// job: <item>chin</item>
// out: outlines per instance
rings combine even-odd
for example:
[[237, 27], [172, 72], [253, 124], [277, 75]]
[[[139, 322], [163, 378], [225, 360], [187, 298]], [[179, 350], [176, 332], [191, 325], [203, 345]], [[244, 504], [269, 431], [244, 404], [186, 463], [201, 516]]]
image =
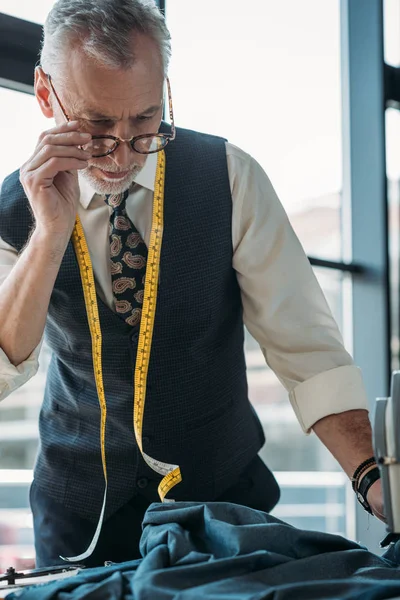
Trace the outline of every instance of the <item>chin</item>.
[[79, 173], [87, 180], [96, 193], [103, 195], [108, 194], [119, 194], [125, 191], [131, 186], [142, 167], [136, 167], [131, 171], [122, 179], [114, 181], [111, 180], [96, 174], [93, 170], [97, 171], [98, 167], [90, 166]]

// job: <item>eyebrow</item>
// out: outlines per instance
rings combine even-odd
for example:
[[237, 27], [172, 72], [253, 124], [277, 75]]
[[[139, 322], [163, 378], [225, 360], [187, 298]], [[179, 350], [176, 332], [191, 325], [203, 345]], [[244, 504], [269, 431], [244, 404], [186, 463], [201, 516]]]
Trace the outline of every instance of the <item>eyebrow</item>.
[[[101, 113], [94, 109], [87, 108], [82, 111], [82, 118], [86, 118], [90, 120], [98, 120], [117, 121], [120, 119], [116, 116], [106, 115]], [[134, 117], [130, 117], [130, 120], [134, 120], [149, 113], [157, 112], [160, 108], [161, 104], [157, 105], [154, 105], [139, 113]]]

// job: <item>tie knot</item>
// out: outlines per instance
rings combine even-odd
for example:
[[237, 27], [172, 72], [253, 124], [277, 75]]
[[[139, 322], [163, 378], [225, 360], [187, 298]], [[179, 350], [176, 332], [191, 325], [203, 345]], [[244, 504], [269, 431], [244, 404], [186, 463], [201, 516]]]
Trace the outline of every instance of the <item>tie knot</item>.
[[105, 201], [113, 210], [117, 209], [121, 210], [125, 208], [126, 199], [128, 198], [129, 194], [129, 190], [125, 190], [123, 193], [117, 194], [109, 194], [105, 196]]

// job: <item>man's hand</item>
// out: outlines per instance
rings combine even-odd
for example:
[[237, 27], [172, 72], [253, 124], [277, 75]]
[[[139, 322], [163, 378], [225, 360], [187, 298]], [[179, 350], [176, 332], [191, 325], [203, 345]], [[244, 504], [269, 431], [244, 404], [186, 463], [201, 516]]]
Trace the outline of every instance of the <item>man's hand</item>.
[[77, 170], [87, 168], [89, 156], [78, 147], [89, 140], [78, 130], [78, 123], [74, 122], [57, 127], [41, 134], [34, 153], [21, 169], [20, 180], [27, 196], [35, 219], [35, 228], [24, 251], [1, 287], [0, 300], [0, 346], [12, 364], [16, 366], [22, 363], [39, 344], [43, 335], [49, 302], [60, 266], [73, 229], [80, 195]]
[[380, 479], [374, 483], [368, 491], [367, 496], [367, 500], [372, 510], [374, 515], [382, 521], [385, 522], [384, 509], [383, 495], [381, 481]]
[[77, 174], [77, 170], [86, 168], [91, 154], [82, 150], [79, 146], [91, 140], [90, 134], [78, 132], [79, 123], [75, 121], [58, 126], [41, 134], [38, 143], [32, 156], [22, 167], [20, 173], [20, 179], [33, 211], [36, 223], [36, 228], [44, 233], [55, 237], [62, 236], [68, 239], [73, 229], [80, 194]]

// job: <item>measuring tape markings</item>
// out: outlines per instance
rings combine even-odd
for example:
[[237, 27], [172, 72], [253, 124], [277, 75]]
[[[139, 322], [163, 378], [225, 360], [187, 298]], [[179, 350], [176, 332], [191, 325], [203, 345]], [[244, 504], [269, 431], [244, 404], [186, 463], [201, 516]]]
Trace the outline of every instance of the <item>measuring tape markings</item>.
[[153, 213], [146, 272], [144, 298], [140, 328], [135, 373], [134, 427], [137, 442], [145, 462], [155, 471], [164, 476], [158, 487], [158, 491], [161, 501], [165, 500], [166, 493], [181, 481], [181, 476], [179, 466], [161, 462], [154, 459], [143, 452], [142, 437], [147, 378], [149, 365], [156, 309], [159, 275], [159, 269], [164, 222], [164, 193], [165, 171], [165, 151], [160, 151], [158, 157], [153, 204]]
[[[158, 156], [153, 203], [153, 215], [145, 279], [144, 297], [134, 377], [134, 400], [133, 423], [136, 441], [145, 462], [156, 472], [164, 476], [158, 487], [158, 491], [161, 501], [172, 501], [165, 498], [168, 492], [182, 480], [179, 466], [159, 461], [144, 453], [142, 441], [143, 423], [147, 380], [156, 308], [159, 274], [159, 268], [163, 230], [163, 223], [165, 168], [165, 151], [159, 151]], [[107, 493], [107, 472], [105, 439], [107, 408], [104, 390], [102, 363], [102, 337], [92, 264], [81, 221], [78, 215], [72, 237], [80, 272], [89, 327], [92, 343], [92, 356], [96, 387], [101, 411], [100, 438], [102, 462], [105, 482], [105, 490], [100, 518], [93, 538], [87, 550], [78, 556], [62, 559], [72, 562], [83, 560], [92, 554], [99, 537], [104, 517]]]

